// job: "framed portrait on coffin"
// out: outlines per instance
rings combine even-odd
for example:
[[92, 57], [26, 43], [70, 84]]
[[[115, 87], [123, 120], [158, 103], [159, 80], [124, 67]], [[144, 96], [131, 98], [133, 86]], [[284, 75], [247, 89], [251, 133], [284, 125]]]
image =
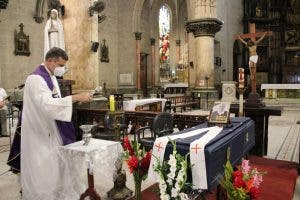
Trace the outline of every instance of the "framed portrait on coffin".
[[228, 125], [230, 122], [230, 102], [215, 102], [214, 106], [213, 107], [210, 112], [208, 122], [211, 125]]

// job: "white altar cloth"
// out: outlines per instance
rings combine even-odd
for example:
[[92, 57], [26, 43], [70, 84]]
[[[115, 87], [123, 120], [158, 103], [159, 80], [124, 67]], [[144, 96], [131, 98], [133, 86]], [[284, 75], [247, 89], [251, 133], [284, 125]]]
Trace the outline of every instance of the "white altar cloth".
[[164, 89], [169, 88], [178, 88], [182, 87], [183, 88], [187, 88], [188, 87], [188, 83], [168, 83], [164, 84]]
[[110, 190], [113, 186], [113, 177], [116, 171], [115, 162], [121, 158], [123, 150], [122, 145], [118, 142], [95, 139], [91, 139], [90, 143], [86, 146], [83, 145], [83, 141], [81, 141], [64, 146], [59, 147], [59, 151], [61, 156], [61, 169], [63, 185], [64, 185], [63, 191], [65, 195], [63, 199], [79, 199], [80, 195], [88, 188], [87, 172], [88, 166], [94, 177], [95, 189], [102, 198], [106, 196], [106, 192]]
[[261, 84], [261, 90], [266, 89], [300, 89], [300, 84]]
[[146, 104], [158, 102], [162, 102], [162, 111], [164, 110], [164, 106], [165, 106], [166, 99], [160, 98], [153, 98], [149, 99], [141, 99], [133, 100], [123, 101], [123, 109], [126, 111], [135, 111], [136, 106], [146, 105]]

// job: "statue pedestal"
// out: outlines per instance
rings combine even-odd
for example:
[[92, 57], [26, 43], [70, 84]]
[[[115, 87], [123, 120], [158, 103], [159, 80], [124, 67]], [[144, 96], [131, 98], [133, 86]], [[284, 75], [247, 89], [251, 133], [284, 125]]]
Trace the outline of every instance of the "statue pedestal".
[[236, 95], [236, 82], [234, 81], [223, 81], [222, 84], [222, 97], [221, 101], [232, 102], [237, 102]]

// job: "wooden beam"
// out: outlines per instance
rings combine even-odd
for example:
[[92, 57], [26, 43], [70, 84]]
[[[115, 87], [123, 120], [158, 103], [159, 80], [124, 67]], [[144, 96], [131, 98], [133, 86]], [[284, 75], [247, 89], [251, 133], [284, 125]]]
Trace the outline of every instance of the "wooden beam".
[[237, 34], [235, 37], [235, 39], [238, 39], [238, 35], [239, 36], [244, 39], [246, 38], [259, 37], [263, 36], [264, 33], [266, 33], [266, 36], [272, 36], [273, 34], [273, 32], [272, 31], [268, 31], [266, 32], [261, 32], [253, 33], [241, 34]]

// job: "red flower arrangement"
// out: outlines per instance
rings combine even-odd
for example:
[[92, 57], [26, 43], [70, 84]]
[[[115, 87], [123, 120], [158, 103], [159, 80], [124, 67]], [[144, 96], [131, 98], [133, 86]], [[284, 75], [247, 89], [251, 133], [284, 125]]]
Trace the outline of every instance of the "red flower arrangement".
[[151, 158], [151, 154], [150, 152], [146, 152], [144, 149], [140, 149], [140, 145], [137, 141], [133, 141], [133, 142], [129, 141], [128, 137], [125, 137], [123, 141], [123, 147], [125, 151], [124, 156], [124, 157], [126, 161], [130, 172], [134, 175], [135, 187], [135, 199], [137, 200], [141, 199], [141, 182], [147, 178], [148, 171], [150, 164]]
[[249, 165], [249, 160], [243, 160], [242, 165], [238, 167], [236, 171], [234, 171], [230, 163], [230, 161], [227, 161], [225, 168], [225, 175], [223, 180], [221, 184], [222, 186], [226, 191], [228, 199], [233, 200], [248, 200], [257, 199], [259, 196], [259, 187], [263, 180], [262, 181], [262, 176], [265, 172], [258, 172], [256, 168], [252, 169]]

